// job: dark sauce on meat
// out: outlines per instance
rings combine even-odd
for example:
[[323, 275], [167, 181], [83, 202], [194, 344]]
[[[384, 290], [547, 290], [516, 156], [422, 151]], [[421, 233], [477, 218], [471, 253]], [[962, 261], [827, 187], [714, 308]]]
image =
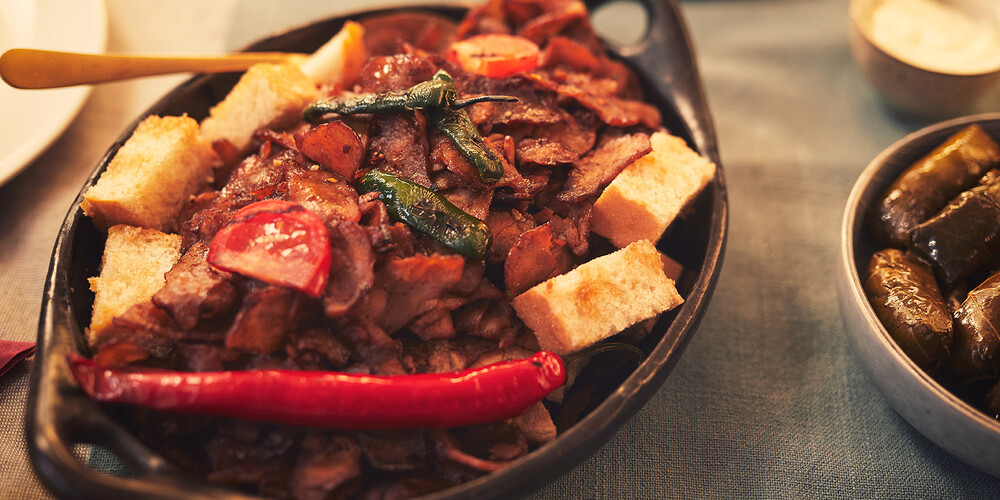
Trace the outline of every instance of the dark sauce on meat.
[[[461, 95], [499, 94], [517, 96], [517, 103], [485, 102], [468, 107], [469, 116], [489, 145], [499, 152], [505, 173], [496, 184], [485, 184], [451, 143], [418, 112], [346, 118], [327, 131], [303, 122], [287, 129], [257, 131], [248, 156], [235, 159], [218, 172], [216, 189], [197, 195], [181, 214], [182, 259], [166, 276], [166, 285], [149, 304], [139, 304], [115, 322], [131, 332], [99, 347], [98, 355], [106, 366], [138, 365], [192, 371], [274, 368], [328, 370], [387, 375], [455, 371], [501, 357], [520, 357], [539, 348], [508, 302], [511, 296], [609, 250], [607, 243], [590, 236], [590, 209], [599, 189], [632, 160], [649, 151], [648, 134], [661, 125], [658, 109], [641, 101], [635, 78], [624, 65], [607, 57], [584, 16], [567, 1], [508, 0], [473, 9], [459, 24], [419, 13], [365, 20], [370, 60], [354, 92], [400, 91], [431, 77], [440, 68], [450, 72]], [[121, 412], [142, 439], [190, 475], [239, 490], [276, 498], [402, 498], [432, 492], [476, 478], [526, 454], [570, 425], [580, 409], [571, 408], [553, 420], [548, 413], [561, 407], [550, 401], [514, 420], [456, 429], [347, 432], [301, 428], [212, 417], [168, 414], [139, 408]], [[292, 200], [321, 217], [329, 233], [332, 249], [330, 277], [321, 299], [211, 267], [205, 260], [206, 246], [238, 209], [263, 199]], [[389, 217], [379, 197], [357, 194], [356, 177], [374, 167], [430, 188], [461, 209], [485, 221], [493, 234], [494, 244], [484, 261], [467, 259]], [[498, 79], [468, 73], [445, 58], [442, 51], [456, 38], [501, 31], [531, 38], [545, 51], [544, 63], [532, 72]], [[324, 141], [339, 141], [337, 163], [317, 157]]]

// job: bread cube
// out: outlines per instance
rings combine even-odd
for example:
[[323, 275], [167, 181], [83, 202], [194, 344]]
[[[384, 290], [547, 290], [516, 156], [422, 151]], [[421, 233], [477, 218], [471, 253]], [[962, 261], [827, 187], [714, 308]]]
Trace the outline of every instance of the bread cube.
[[209, 141], [228, 140], [238, 151], [245, 152], [256, 130], [267, 127], [278, 128], [289, 126], [301, 119], [301, 113], [307, 105], [318, 99], [319, 93], [315, 84], [294, 63], [280, 64], [261, 63], [253, 66], [244, 74], [225, 99], [212, 108], [209, 116], [202, 121], [201, 132]]
[[99, 276], [89, 279], [91, 289], [95, 294], [91, 323], [87, 333], [88, 343], [93, 346], [99, 344], [103, 336], [114, 328], [112, 322], [113, 318], [123, 313], [134, 305], [149, 300], [165, 283], [164, 275], [180, 258], [181, 236], [174, 234], [166, 234], [156, 230], [124, 225], [117, 225], [109, 228]]
[[302, 61], [299, 65], [300, 70], [317, 85], [328, 85], [338, 89], [344, 89], [357, 80], [367, 59], [367, 52], [364, 42], [365, 31], [362, 25], [353, 21], [346, 21], [338, 33], [322, 46]]
[[639, 240], [613, 253], [588, 261], [567, 273], [550, 279], [513, 298], [513, 306], [521, 320], [533, 330], [542, 348], [563, 355], [573, 352], [616, 334], [636, 323], [671, 309], [684, 302], [673, 282], [664, 273], [661, 255], [649, 240]]
[[190, 117], [150, 116], [141, 122], [127, 141], [117, 152], [96, 184], [85, 193], [81, 207], [102, 231], [113, 225], [125, 224], [170, 232], [176, 230], [176, 218], [180, 210], [190, 197], [212, 180], [212, 169], [219, 160], [209, 142], [200, 136], [197, 122]]
[[713, 178], [716, 165], [690, 149], [683, 139], [658, 131], [650, 136], [652, 151], [626, 167], [605, 189], [593, 206], [592, 230], [610, 240], [616, 247], [621, 248], [635, 241], [646, 240], [656, 242], [681, 211]]

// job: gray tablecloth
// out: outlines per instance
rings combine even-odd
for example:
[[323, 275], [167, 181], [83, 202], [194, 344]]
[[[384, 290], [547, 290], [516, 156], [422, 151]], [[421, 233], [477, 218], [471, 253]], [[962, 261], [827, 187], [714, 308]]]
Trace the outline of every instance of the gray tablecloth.
[[[840, 217], [853, 181], [869, 161], [892, 142], [927, 123], [897, 119], [883, 107], [853, 65], [847, 43], [847, 0], [719, 0], [683, 3], [718, 132], [731, 206], [730, 234], [722, 275], [702, 325], [661, 391], [601, 449], [575, 469], [535, 493], [532, 498], [992, 498], [1000, 496], [1000, 481], [959, 462], [919, 434], [892, 410], [863, 372], [848, 343], [837, 308], [834, 285]], [[0, 339], [34, 340], [48, 258], [61, 220], [86, 176], [108, 146], [131, 119], [179, 80], [177, 76], [98, 86], [77, 120], [55, 145], [18, 177], [0, 189]], [[210, 52], [236, 47], [263, 34], [346, 8], [333, 2], [225, 1], [136, 2], [108, 0], [109, 50], [125, 52]], [[47, 496], [28, 463], [23, 434], [23, 412], [28, 389], [29, 360], [0, 379], [0, 498], [41, 498]], [[611, 14], [605, 19], [611, 30], [630, 31], [631, 16]]]

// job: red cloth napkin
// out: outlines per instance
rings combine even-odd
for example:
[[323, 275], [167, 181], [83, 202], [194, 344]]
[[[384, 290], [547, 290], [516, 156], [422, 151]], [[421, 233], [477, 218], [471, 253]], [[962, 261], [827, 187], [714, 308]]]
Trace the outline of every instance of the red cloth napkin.
[[7, 373], [15, 365], [22, 360], [34, 354], [36, 343], [2, 340], [0, 340], [0, 377]]

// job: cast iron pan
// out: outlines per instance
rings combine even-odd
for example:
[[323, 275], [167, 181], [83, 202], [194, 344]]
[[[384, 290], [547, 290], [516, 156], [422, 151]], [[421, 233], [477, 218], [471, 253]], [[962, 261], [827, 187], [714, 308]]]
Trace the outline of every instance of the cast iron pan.
[[[563, 474], [597, 449], [658, 390], [678, 360], [705, 311], [721, 267], [728, 217], [726, 190], [713, 126], [677, 0], [641, 0], [649, 18], [644, 40], [614, 51], [637, 72], [649, 100], [660, 107], [666, 128], [720, 166], [715, 178], [686, 217], [673, 225], [658, 246], [688, 269], [677, 284], [686, 301], [682, 306], [660, 317], [650, 335], [639, 345], [648, 355], [641, 364], [588, 379], [586, 369], [572, 390], [587, 389], [598, 396], [579, 421], [554, 440], [502, 470], [440, 492], [428, 498], [490, 498], [524, 494]], [[108, 150], [70, 209], [55, 245], [44, 291], [38, 342], [26, 427], [30, 455], [39, 477], [60, 498], [248, 498], [242, 494], [205, 483], [180, 471], [150, 450], [111, 416], [108, 410], [88, 398], [73, 381], [66, 362], [67, 352], [87, 353], [82, 329], [88, 324], [93, 297], [86, 278], [98, 275], [104, 237], [79, 208], [83, 192], [95, 183], [103, 169], [145, 115], [189, 115], [200, 120], [232, 87], [240, 75], [197, 76], [173, 90], [137, 119]], [[345, 20], [392, 13], [399, 8], [350, 14], [309, 25], [260, 41], [247, 49], [253, 51], [269, 50], [311, 52], [337, 32]], [[72, 446], [83, 443], [98, 445], [110, 450], [133, 473], [127, 477], [114, 476], [85, 467], [73, 454]], [[459, 20], [465, 7], [433, 6], [423, 11]], [[592, 10], [609, 0], [588, 0]]]

